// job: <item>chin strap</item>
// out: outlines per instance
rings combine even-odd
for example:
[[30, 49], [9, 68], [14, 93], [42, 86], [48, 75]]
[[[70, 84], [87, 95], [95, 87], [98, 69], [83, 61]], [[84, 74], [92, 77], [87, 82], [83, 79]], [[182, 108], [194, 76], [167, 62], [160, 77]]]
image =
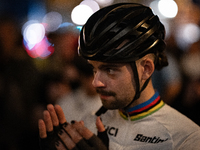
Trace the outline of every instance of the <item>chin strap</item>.
[[135, 95], [133, 99], [124, 109], [124, 110], [128, 109], [129, 106], [136, 100], [140, 97], [141, 92], [145, 89], [149, 82], [151, 77], [148, 78], [145, 82], [140, 91], [140, 85], [139, 80], [137, 67], [135, 61], [131, 63], [130, 64], [133, 71], [134, 77], [134, 78], [136, 89]]
[[108, 109], [107, 109], [103, 106], [101, 106], [99, 110], [95, 113], [96, 116], [100, 116], [100, 115], [105, 113]]

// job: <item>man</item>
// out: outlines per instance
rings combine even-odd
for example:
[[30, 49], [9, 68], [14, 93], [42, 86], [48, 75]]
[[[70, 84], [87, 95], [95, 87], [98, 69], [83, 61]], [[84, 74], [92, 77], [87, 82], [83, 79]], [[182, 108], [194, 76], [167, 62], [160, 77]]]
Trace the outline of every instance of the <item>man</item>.
[[[81, 31], [79, 43], [79, 54], [87, 60], [92, 65], [94, 74], [94, 79], [92, 83], [100, 97], [104, 108], [109, 110], [101, 115], [102, 123], [99, 117], [97, 117], [96, 125], [99, 132], [106, 130], [109, 137], [109, 150], [116, 150], [125, 149], [128, 150], [163, 150], [180, 149], [184, 150], [193, 149], [199, 149], [200, 145], [200, 128], [190, 120], [163, 102], [158, 94], [153, 87], [151, 77], [155, 69], [160, 69], [168, 64], [167, 59], [164, 53], [165, 46], [164, 39], [164, 27], [157, 17], [152, 12], [150, 8], [139, 4], [131, 3], [121, 3], [103, 8], [91, 16]], [[102, 141], [98, 141], [97, 144], [89, 145], [79, 141], [93, 139], [93, 134], [89, 130], [95, 132], [94, 122], [95, 117], [89, 117], [84, 120], [85, 127], [82, 122], [73, 121], [71, 125], [68, 125], [59, 136], [62, 142], [57, 142], [56, 149], [65, 149], [64, 145], [69, 149], [73, 148], [78, 149], [91, 149], [91, 147], [98, 149], [107, 149], [98, 147]], [[50, 104], [44, 114], [45, 123], [41, 120], [39, 121], [40, 135], [41, 139], [47, 137], [46, 131], [52, 131], [54, 126], [65, 123], [65, 120], [62, 111], [58, 105], [54, 107]], [[86, 147], [79, 145], [88, 145]]]

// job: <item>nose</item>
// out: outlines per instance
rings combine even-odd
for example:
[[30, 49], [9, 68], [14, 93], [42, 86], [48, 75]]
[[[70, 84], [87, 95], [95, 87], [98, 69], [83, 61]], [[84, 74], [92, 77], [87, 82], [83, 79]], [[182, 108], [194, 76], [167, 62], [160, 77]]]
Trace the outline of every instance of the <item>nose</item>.
[[92, 82], [93, 87], [97, 88], [101, 87], [105, 87], [105, 83], [103, 82], [103, 78], [101, 74], [99, 73], [95, 73], [94, 76], [94, 78]]

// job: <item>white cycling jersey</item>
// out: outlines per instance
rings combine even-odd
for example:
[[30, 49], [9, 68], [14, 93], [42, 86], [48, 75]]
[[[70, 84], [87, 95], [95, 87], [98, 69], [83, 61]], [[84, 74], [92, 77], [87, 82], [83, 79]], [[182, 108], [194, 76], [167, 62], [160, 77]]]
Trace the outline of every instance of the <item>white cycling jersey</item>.
[[[159, 94], [156, 92], [154, 96], [149, 100], [141, 104], [130, 109], [126, 113], [121, 110], [108, 110], [105, 114], [101, 115], [102, 120], [107, 130], [109, 137], [109, 150], [200, 150], [200, 127], [193, 122], [185, 116], [163, 102], [160, 98]], [[95, 121], [95, 116], [85, 118], [85, 124], [88, 128], [94, 132], [96, 132]]]

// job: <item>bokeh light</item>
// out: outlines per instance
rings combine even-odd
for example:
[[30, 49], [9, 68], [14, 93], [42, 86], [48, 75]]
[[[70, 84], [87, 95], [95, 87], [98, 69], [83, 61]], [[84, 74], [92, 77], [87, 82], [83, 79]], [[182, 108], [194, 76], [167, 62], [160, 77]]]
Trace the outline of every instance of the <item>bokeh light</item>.
[[81, 2], [80, 5], [86, 5], [90, 7], [93, 11], [93, 13], [99, 10], [100, 8], [97, 2], [93, 0], [85, 0]]
[[91, 8], [87, 5], [81, 4], [83, 5], [78, 5], [72, 10], [71, 14], [71, 18], [74, 23], [78, 25], [84, 25], [89, 17], [94, 13], [92, 9], [93, 8]]
[[82, 26], [76, 26], [76, 27], [80, 32], [82, 28]]
[[27, 21], [29, 22], [25, 23], [22, 29], [23, 37], [23, 44], [25, 48], [26, 51], [30, 57], [35, 58], [42, 58], [42, 59], [46, 58], [51, 55], [54, 51], [54, 48], [52, 44], [50, 43], [45, 34], [45, 28], [43, 24], [36, 21]]
[[23, 36], [26, 42], [31, 44], [35, 44], [40, 42], [44, 37], [45, 33], [45, 29], [43, 25], [39, 23], [32, 23], [34, 24], [30, 24], [25, 27], [23, 34]]
[[189, 24], [184, 24], [180, 26], [179, 27], [176, 32], [176, 40], [178, 44], [181, 49], [185, 49], [187, 47], [191, 44], [198, 41], [200, 38], [200, 29], [198, 25], [191, 23], [187, 23]]
[[160, 0], [158, 3], [158, 8], [161, 14], [164, 16], [168, 18], [173, 18], [177, 15], [178, 11], [178, 7], [175, 1], [173, 0]]
[[115, 1], [113, 0], [96, 0], [96, 1], [100, 6], [104, 7], [110, 5]]
[[23, 44], [28, 55], [33, 58], [39, 58], [44, 59], [48, 57], [52, 54], [53, 54], [54, 50], [54, 48], [52, 44], [53, 43], [50, 43], [46, 36], [42, 39], [43, 40], [35, 44], [31, 44], [27, 42], [24, 40], [23, 39]]
[[47, 32], [52, 32], [58, 29], [58, 28], [62, 22], [62, 15], [60, 13], [52, 11], [52, 12], [47, 13], [44, 17], [42, 21], [45, 25], [45, 28]]

